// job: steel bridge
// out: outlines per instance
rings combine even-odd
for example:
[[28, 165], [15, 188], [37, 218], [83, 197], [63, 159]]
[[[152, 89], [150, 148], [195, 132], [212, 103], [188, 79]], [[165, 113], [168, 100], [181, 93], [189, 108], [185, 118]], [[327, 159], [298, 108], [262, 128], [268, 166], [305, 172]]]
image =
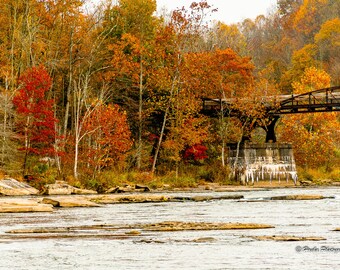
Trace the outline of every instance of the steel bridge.
[[[327, 112], [331, 112], [340, 111], [340, 86], [335, 86], [333, 87], [325, 88], [301, 94], [283, 95], [262, 97], [260, 101], [253, 101], [257, 103], [260, 102], [265, 111], [263, 118], [266, 118], [266, 125], [257, 124], [260, 126], [267, 132], [266, 142], [276, 142], [276, 138], [274, 129], [277, 121], [281, 115], [288, 114], [308, 113]], [[209, 116], [216, 117], [222, 113], [225, 115], [239, 117], [242, 121], [242, 112], [234, 104], [238, 101], [234, 98], [228, 99], [203, 99], [203, 113]]]

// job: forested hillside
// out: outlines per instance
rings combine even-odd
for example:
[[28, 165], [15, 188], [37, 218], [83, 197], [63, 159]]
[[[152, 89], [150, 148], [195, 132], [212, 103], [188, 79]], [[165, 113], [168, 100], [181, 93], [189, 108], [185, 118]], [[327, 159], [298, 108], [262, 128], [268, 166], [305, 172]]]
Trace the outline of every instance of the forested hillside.
[[[100, 189], [117, 181], [152, 181], [157, 175], [168, 179], [181, 179], [188, 185], [201, 180], [228, 182], [227, 144], [240, 142], [245, 136], [255, 142], [264, 142], [265, 134], [261, 129], [254, 129], [233, 117], [210, 118], [201, 114], [202, 98], [235, 98], [237, 107], [247, 119], [259, 119], [263, 113], [260, 102], [261, 97], [282, 94], [302, 93], [340, 84], [340, 0], [278, 0], [276, 9], [269, 14], [259, 16], [254, 20], [247, 19], [236, 25], [208, 21], [209, 13], [219, 11], [207, 1], [195, 2], [187, 9], [180, 9], [160, 17], [156, 15], [156, 0], [120, 0], [118, 5], [105, 1], [90, 12], [86, 11], [81, 0], [2, 0], [0, 6], [0, 166], [2, 173], [15, 176], [30, 176], [41, 184], [62, 177], [73, 184]], [[340, 180], [340, 118], [338, 112], [321, 113], [283, 116], [277, 126], [278, 141], [293, 143], [296, 161], [303, 175], [314, 178], [326, 174], [336, 180]]]

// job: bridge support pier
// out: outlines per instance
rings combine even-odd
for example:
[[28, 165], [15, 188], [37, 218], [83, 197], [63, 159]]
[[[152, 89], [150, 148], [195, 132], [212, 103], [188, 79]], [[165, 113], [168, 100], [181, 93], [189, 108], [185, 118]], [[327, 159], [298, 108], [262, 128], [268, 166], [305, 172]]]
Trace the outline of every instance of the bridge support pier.
[[240, 146], [239, 152], [237, 149], [237, 144], [229, 144], [229, 158], [228, 160], [233, 172], [234, 179], [239, 181], [243, 184], [254, 184], [255, 181], [267, 180], [271, 181], [273, 180], [284, 181], [293, 180], [296, 185], [297, 178], [297, 172], [291, 144], [277, 143], [267, 143], [261, 144], [249, 143], [245, 143]]
[[262, 127], [266, 132], [266, 143], [273, 143], [277, 142], [275, 131], [275, 127], [277, 122], [280, 117], [278, 116], [274, 116], [266, 126], [262, 126]]

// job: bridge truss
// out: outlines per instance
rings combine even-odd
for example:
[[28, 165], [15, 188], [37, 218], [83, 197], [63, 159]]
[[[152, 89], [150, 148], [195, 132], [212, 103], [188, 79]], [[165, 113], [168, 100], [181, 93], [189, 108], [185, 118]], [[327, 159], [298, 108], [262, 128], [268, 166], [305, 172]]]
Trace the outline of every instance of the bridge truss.
[[292, 96], [281, 101], [279, 106], [275, 109], [268, 112], [274, 114], [285, 114], [304, 113], [327, 112], [336, 111], [340, 111], [340, 86], [334, 86], [336, 87], [331, 87], [317, 90], [302, 94], [296, 95], [290, 95]]
[[[297, 95], [283, 95], [264, 97], [261, 99], [261, 103], [265, 109], [266, 113], [262, 117], [266, 119], [267, 124], [263, 127], [267, 133], [266, 142], [273, 141], [271, 142], [276, 142], [275, 132], [274, 131], [276, 123], [280, 116], [286, 114], [308, 113], [327, 112], [331, 112], [340, 111], [340, 86], [335, 86], [333, 87], [325, 88]], [[210, 116], [215, 117], [222, 114], [221, 112], [226, 115], [238, 117], [242, 115], [242, 112], [238, 111], [233, 104], [238, 101], [232, 98], [230, 99], [203, 99], [203, 113]]]

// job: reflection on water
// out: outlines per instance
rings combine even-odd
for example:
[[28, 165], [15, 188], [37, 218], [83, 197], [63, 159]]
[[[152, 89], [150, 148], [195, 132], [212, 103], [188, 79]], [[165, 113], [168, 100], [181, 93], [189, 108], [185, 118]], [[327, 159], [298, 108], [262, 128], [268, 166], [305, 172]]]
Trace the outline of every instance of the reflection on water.
[[[132, 269], [297, 269], [336, 269], [340, 263], [340, 253], [336, 249], [340, 249], [340, 232], [332, 231], [340, 225], [340, 189], [331, 188], [327, 189], [276, 189], [268, 191], [237, 192], [249, 199], [291, 194], [319, 194], [325, 196], [335, 196], [335, 199], [329, 199], [310, 201], [260, 201], [242, 202], [226, 200], [203, 202], [191, 202], [106, 205], [100, 208], [85, 208], [63, 209], [50, 213], [0, 214], [0, 236], [4, 236], [8, 230], [47, 226], [51, 227], [82, 226], [101, 224], [125, 224], [148, 223], [166, 221], [234, 222], [251, 223], [261, 223], [275, 225], [274, 229], [255, 230], [207, 231], [153, 232], [143, 235], [124, 239], [107, 237], [89, 238], [24, 239], [0, 240], [0, 269]], [[317, 236], [326, 238], [327, 240], [315, 242], [286, 242], [258, 241], [248, 237], [256, 235], [278, 235]], [[206, 237], [213, 238], [214, 241], [194, 241]], [[297, 253], [296, 246], [302, 247], [303, 251]], [[334, 250], [323, 251], [326, 247]]]

